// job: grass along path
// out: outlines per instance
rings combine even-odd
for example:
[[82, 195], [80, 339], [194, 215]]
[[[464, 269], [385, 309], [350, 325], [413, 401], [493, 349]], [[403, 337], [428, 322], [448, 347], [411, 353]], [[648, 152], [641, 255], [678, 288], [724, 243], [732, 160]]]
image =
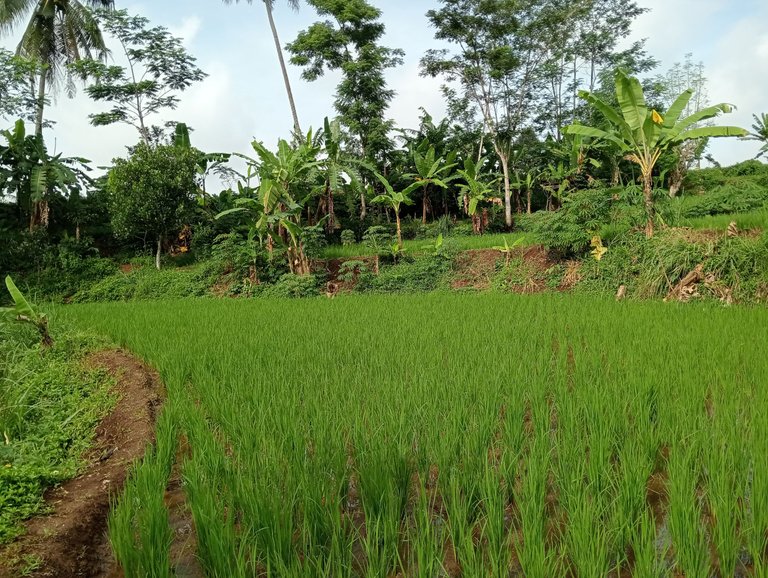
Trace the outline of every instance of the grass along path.
[[[137, 469], [110, 518], [110, 536], [128, 577], [174, 575], [170, 548], [175, 539], [163, 498], [180, 436], [187, 445], [179, 466], [195, 526], [199, 561], [209, 576], [438, 576], [448, 567], [452, 576], [507, 575], [511, 568], [530, 576], [563, 576], [571, 567], [579, 577], [605, 576], [615, 569], [633, 569], [636, 576], [708, 575], [713, 571], [709, 549], [726, 575], [744, 564], [764, 576], [768, 505], [768, 361], [761, 348], [768, 340], [768, 310], [601, 300], [584, 296], [546, 295], [535, 296], [431, 294], [286, 301], [199, 300], [70, 306], [58, 314], [105, 333], [158, 367], [170, 396], [159, 423], [157, 447]], [[657, 521], [671, 539], [658, 539]]]

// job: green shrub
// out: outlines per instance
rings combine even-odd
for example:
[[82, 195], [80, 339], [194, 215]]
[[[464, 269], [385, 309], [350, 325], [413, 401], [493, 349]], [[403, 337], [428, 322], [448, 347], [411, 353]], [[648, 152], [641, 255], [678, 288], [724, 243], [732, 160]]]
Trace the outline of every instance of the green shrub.
[[264, 285], [260, 286], [259, 295], [263, 297], [282, 298], [295, 298], [314, 297], [320, 295], [321, 283], [321, 279], [315, 275], [305, 275], [301, 276], [290, 273], [287, 273], [280, 278], [277, 283], [270, 285]]
[[92, 438], [95, 426], [115, 402], [108, 390], [109, 381], [102, 372], [84, 369], [80, 359], [99, 343], [92, 337], [59, 327], [54, 333], [54, 345], [41, 356], [36, 334], [31, 328], [0, 324], [0, 427], [2, 439], [0, 446], [0, 543], [11, 539], [20, 532], [19, 522], [39, 512], [44, 507], [43, 494], [46, 489], [76, 475], [84, 464], [82, 458]]
[[351, 260], [343, 262], [340, 266], [337, 277], [340, 281], [348, 282], [352, 282], [358, 279], [359, 276], [368, 272], [367, 266], [364, 261], [356, 260]]
[[356, 243], [356, 237], [354, 231], [346, 229], [341, 232], [341, 242], [343, 246], [347, 246], [352, 245]]
[[626, 235], [610, 245], [607, 252], [599, 262], [588, 256], [582, 262], [580, 272], [581, 280], [577, 287], [578, 291], [605, 293], [615, 293], [619, 286], [625, 285], [629, 295], [641, 298], [664, 298], [682, 278], [702, 263], [706, 279], [699, 286], [700, 296], [722, 298], [728, 293], [737, 301], [747, 302], [765, 299], [762, 293], [768, 286], [768, 233], [759, 238], [738, 237], [730, 238], [724, 236], [719, 240], [704, 242], [693, 242], [674, 231], [661, 232], [651, 239], [647, 239], [641, 234]]
[[[634, 184], [623, 188], [599, 189], [589, 189], [572, 192], [566, 197], [561, 208], [556, 211], [541, 211], [518, 219], [519, 226], [525, 231], [530, 232], [535, 242], [539, 243], [563, 256], [579, 255], [588, 251], [593, 237], [597, 235], [611, 239], [615, 239], [643, 226], [646, 220], [641, 189]], [[670, 222], [672, 215], [668, 195], [662, 190], [654, 190], [656, 219], [661, 222]]]
[[359, 279], [357, 290], [381, 293], [402, 293], [433, 291], [445, 284], [452, 268], [453, 257], [449, 254], [442, 253], [435, 255], [425, 255], [412, 258], [402, 258], [399, 263], [382, 267], [378, 276], [369, 275]]
[[216, 262], [207, 262], [191, 268], [166, 268], [159, 271], [153, 267], [147, 266], [126, 273], [120, 272], [105, 278], [98, 282], [82, 289], [75, 294], [72, 300], [76, 302], [92, 302], [142, 300], [159, 300], [172, 298], [204, 296], [219, 277], [220, 269]]
[[680, 207], [679, 211], [682, 218], [694, 218], [720, 214], [737, 213], [742, 213], [768, 206], [768, 189], [752, 182], [746, 180], [736, 184], [728, 184], [716, 187], [706, 194], [685, 197], [679, 201]]

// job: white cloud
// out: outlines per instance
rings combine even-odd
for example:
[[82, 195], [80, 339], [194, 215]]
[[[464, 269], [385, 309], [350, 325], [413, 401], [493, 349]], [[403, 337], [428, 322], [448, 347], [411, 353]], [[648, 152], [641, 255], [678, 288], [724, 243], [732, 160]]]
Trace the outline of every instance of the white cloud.
[[173, 35], [181, 38], [185, 47], [190, 47], [194, 42], [202, 26], [202, 21], [200, 17], [196, 15], [192, 15], [184, 18], [182, 22], [177, 26], [170, 26], [169, 30]]
[[396, 91], [396, 95], [391, 104], [388, 114], [396, 123], [398, 127], [416, 128], [419, 123], [419, 118], [422, 113], [420, 108], [424, 108], [434, 118], [439, 119], [445, 116], [445, 104], [440, 89], [441, 79], [424, 78], [419, 75], [419, 68], [417, 64], [404, 65], [392, 75], [389, 80], [391, 88]]

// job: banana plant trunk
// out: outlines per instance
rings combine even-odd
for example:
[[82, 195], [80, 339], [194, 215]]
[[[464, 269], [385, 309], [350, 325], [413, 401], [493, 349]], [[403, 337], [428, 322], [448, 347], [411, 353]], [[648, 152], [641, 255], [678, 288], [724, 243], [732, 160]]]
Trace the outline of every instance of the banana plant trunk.
[[423, 201], [422, 218], [422, 222], [425, 226], [427, 224], [427, 220], [428, 202], [429, 202], [428, 197], [428, 185], [423, 187]]
[[643, 183], [643, 188], [644, 202], [646, 214], [646, 226], [645, 231], [647, 239], [654, 236], [654, 211], [653, 194], [652, 175], [649, 171], [646, 175], [645, 172], [642, 177]]
[[293, 244], [288, 248], [289, 268], [292, 274], [302, 276], [309, 275], [311, 271], [310, 264], [303, 247], [303, 242], [299, 242], [298, 244]]
[[396, 228], [398, 247], [402, 250], [403, 245], [401, 231], [401, 222], [400, 217], [399, 210], [395, 210], [396, 222]]
[[290, 106], [294, 124], [294, 130], [297, 135], [301, 135], [302, 133], [300, 126], [296, 107], [294, 97], [289, 78], [285, 61], [282, 50], [278, 33], [273, 16], [272, 3], [268, 1], [264, 2], [268, 17], [268, 19], [276, 49]]

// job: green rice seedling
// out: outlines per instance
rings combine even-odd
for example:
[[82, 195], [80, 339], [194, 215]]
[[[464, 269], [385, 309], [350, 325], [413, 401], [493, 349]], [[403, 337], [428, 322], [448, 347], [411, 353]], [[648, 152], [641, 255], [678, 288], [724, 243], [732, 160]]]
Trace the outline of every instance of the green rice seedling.
[[166, 411], [158, 423], [157, 445], [151, 449], [139, 465], [132, 470], [121, 496], [114, 503], [108, 519], [108, 527], [110, 543], [126, 578], [168, 578], [172, 576], [170, 549], [173, 536], [163, 498], [167, 485], [176, 444], [175, 431], [170, 421], [171, 411]]
[[516, 546], [516, 553], [525, 576], [556, 576], [556, 560], [555, 553], [547, 544], [547, 510], [546, 506], [547, 482], [550, 460], [549, 451], [545, 438], [537, 437], [533, 442], [527, 462], [527, 471], [515, 500], [519, 509], [519, 529], [523, 543]]
[[612, 508], [612, 520], [616, 529], [616, 549], [623, 554], [627, 552], [629, 547], [638, 535], [643, 536], [639, 527], [643, 522], [643, 517], [647, 515], [646, 506], [646, 483], [652, 473], [653, 465], [653, 455], [644, 448], [636, 436], [630, 434], [618, 451], [618, 458], [617, 471]]
[[421, 578], [437, 578], [443, 570], [443, 550], [445, 527], [441, 524], [435, 524], [431, 512], [431, 508], [427, 494], [423, 486], [420, 490], [419, 499], [415, 509], [415, 517], [414, 524], [408, 535], [409, 569], [408, 574], [417, 576]]
[[697, 493], [700, 473], [699, 448], [694, 439], [689, 446], [680, 445], [672, 449], [669, 464], [669, 510], [668, 519], [670, 532], [672, 536], [676, 562], [679, 569], [687, 576], [706, 578], [710, 571], [710, 558], [707, 541], [707, 533], [702, 520], [703, 513], [699, 497]]
[[745, 522], [747, 538], [747, 547], [753, 563], [756, 576], [760, 578], [768, 577], [768, 420], [765, 414], [759, 410], [755, 409], [754, 416], [755, 421], [751, 429], [748, 451], [750, 459], [749, 484], [745, 517]]
[[742, 433], [742, 420], [734, 397], [728, 396], [719, 396], [714, 409], [715, 417], [712, 427], [705, 460], [707, 472], [707, 494], [709, 509], [712, 519], [712, 538], [717, 553], [720, 575], [731, 576], [735, 575], [742, 548], [742, 528], [744, 524], [744, 512], [743, 507], [746, 497], [749, 469], [749, 462], [741, 439]]
[[602, 522], [604, 514], [604, 497], [592, 492], [593, 488], [590, 486], [582, 487], [570, 493], [567, 502], [568, 524], [565, 535], [565, 543], [569, 557], [578, 576], [606, 576], [611, 568], [609, 545], [609, 537]]
[[638, 522], [634, 527], [631, 544], [634, 557], [633, 574], [639, 578], [659, 578], [669, 575], [665, 560], [667, 553], [665, 548], [659, 544], [655, 520], [649, 511], [645, 510], [641, 514]]

